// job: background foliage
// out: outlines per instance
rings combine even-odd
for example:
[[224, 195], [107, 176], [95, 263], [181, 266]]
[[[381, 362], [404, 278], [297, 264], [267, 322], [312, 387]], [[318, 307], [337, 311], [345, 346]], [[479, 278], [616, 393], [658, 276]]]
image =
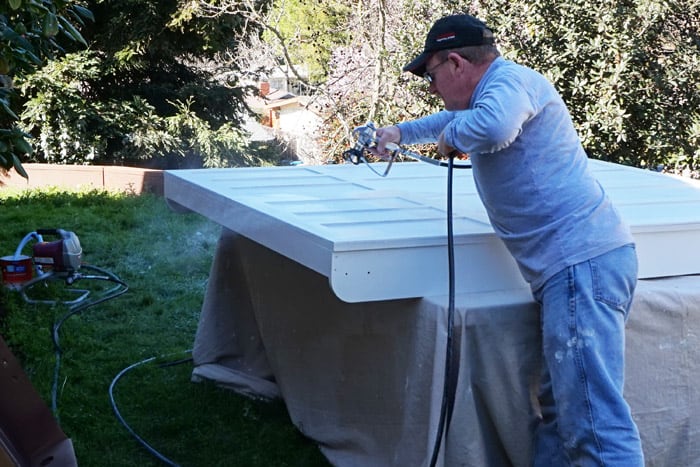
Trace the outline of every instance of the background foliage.
[[[324, 2], [287, 0], [282, 2], [271, 2], [270, 10], [263, 22], [264, 27], [262, 37], [273, 49], [274, 57], [286, 57], [288, 61], [297, 66], [303, 63], [308, 73], [308, 82], [315, 84], [323, 83], [329, 74], [329, 63], [331, 55], [337, 46], [346, 42], [348, 34], [344, 22], [351, 9], [347, 2], [339, 0], [328, 0]], [[281, 64], [286, 65], [283, 59], [278, 59]]]
[[[249, 152], [241, 126], [245, 113], [244, 96], [251, 90], [246, 79], [285, 64], [293, 75], [300, 64], [310, 69], [309, 84], [326, 124], [317, 139], [330, 159], [339, 159], [351, 128], [371, 120], [384, 125], [433, 112], [441, 105], [418, 80], [399, 71], [422, 47], [426, 32], [435, 19], [447, 13], [466, 12], [482, 18], [494, 27], [504, 56], [539, 70], [556, 85], [568, 105], [590, 156], [637, 166], [698, 173], [700, 159], [700, 0], [617, 0], [600, 3], [589, 0], [505, 0], [462, 2], [450, 0], [357, 0], [224, 0], [191, 2], [182, 0], [91, 0], [83, 6], [43, 0], [44, 10], [29, 10], [24, 0], [4, 0], [12, 14], [1, 17], [4, 30], [0, 63], [24, 63], [20, 35], [10, 32], [21, 12], [33, 20], [23, 22], [46, 52], [65, 49], [66, 53], [32, 75], [12, 69], [4, 73], [22, 87], [21, 99], [9, 97], [5, 86], [0, 111], [5, 139], [19, 140], [9, 109], [22, 117], [23, 129], [36, 137], [33, 150], [20, 142], [0, 148], [14, 148], [15, 156], [36, 161], [174, 166], [195, 165], [212, 166], [262, 164], [263, 160], [244, 156]], [[45, 11], [55, 12], [59, 34], [50, 40], [43, 34]], [[80, 32], [60, 20], [62, 14], [76, 23]], [[28, 60], [27, 72], [44, 61]], [[1, 161], [5, 166], [13, 166], [14, 156]], [[84, 36], [89, 49], [76, 48]]]
[[[439, 109], [440, 103], [427, 93], [421, 81], [399, 71], [422, 47], [427, 30], [434, 21], [445, 14], [464, 12], [480, 17], [495, 29], [503, 56], [539, 70], [552, 81], [567, 102], [586, 149], [591, 157], [654, 169], [661, 165], [670, 170], [698, 172], [700, 165], [700, 0], [658, 0], [594, 2], [589, 0], [545, 1], [519, 0], [462, 3], [453, 1], [362, 0], [354, 3], [342, 29], [347, 40], [335, 48], [329, 60], [329, 78], [317, 91], [330, 103], [324, 137], [328, 152], [338, 154], [348, 130], [369, 120], [387, 124], [424, 115]], [[335, 36], [336, 30], [325, 33]]]
[[20, 105], [13, 83], [13, 78], [21, 78], [54, 57], [59, 52], [63, 50], [61, 44], [68, 42], [76, 42], [86, 45], [85, 41], [76, 27], [92, 19], [92, 13], [80, 5], [72, 2], [44, 0], [37, 1], [15, 0], [0, 0], [0, 169], [8, 169], [14, 167], [20, 174], [27, 177], [21, 165], [21, 159], [32, 155], [33, 149], [29, 141], [30, 137], [17, 123]]
[[700, 3], [696, 0], [676, 0], [672, 2], [655, 0], [602, 2], [595, 5], [586, 0], [571, 0], [564, 2], [546, 0], [535, 2], [485, 2], [478, 8], [499, 33], [500, 42], [508, 57], [541, 71], [556, 85], [569, 106], [589, 155], [596, 158], [654, 169], [658, 164], [699, 169], [700, 164]]
[[260, 161], [247, 156], [244, 135], [240, 129], [244, 107], [242, 87], [235, 81], [235, 65], [229, 66], [227, 79], [220, 79], [216, 61], [217, 53], [235, 47], [232, 39], [246, 24], [236, 15], [223, 15], [215, 20], [184, 15], [177, 0], [120, 0], [107, 2], [93, 0], [87, 5], [95, 14], [95, 23], [86, 26], [84, 33], [91, 49], [69, 54], [51, 63], [21, 83], [22, 94], [27, 100], [21, 117], [28, 131], [37, 137], [35, 160], [39, 162], [144, 165], [156, 167], [260, 165]]

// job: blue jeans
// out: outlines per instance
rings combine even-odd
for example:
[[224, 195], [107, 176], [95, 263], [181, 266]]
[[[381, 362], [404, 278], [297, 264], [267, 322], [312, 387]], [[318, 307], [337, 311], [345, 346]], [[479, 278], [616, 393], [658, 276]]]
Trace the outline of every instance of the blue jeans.
[[541, 307], [544, 358], [539, 397], [542, 418], [535, 432], [533, 467], [580, 466], [605, 466], [644, 467], [644, 461], [639, 433], [628, 405], [623, 398], [624, 370], [624, 328], [636, 284], [637, 272], [637, 257], [634, 245], [627, 245], [600, 256], [564, 269], [548, 280], [534, 295]]

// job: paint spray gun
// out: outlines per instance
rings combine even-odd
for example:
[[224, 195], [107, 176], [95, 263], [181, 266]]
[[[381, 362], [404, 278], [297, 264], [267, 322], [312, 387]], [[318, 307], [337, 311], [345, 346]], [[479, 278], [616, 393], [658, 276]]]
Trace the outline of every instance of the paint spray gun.
[[[382, 177], [386, 177], [395, 159], [400, 156], [442, 167], [448, 167], [449, 162], [428, 157], [406, 149], [395, 143], [387, 143], [386, 148], [390, 153], [387, 159], [387, 165], [383, 172], [377, 171], [366, 159], [365, 154], [376, 148], [378, 140], [376, 133], [376, 127], [373, 122], [369, 122], [364, 125], [357, 127], [351, 133], [352, 137], [355, 141], [354, 145], [343, 153], [343, 159], [355, 165], [365, 163], [373, 172]], [[472, 163], [461, 163], [453, 166], [460, 168], [470, 168]]]

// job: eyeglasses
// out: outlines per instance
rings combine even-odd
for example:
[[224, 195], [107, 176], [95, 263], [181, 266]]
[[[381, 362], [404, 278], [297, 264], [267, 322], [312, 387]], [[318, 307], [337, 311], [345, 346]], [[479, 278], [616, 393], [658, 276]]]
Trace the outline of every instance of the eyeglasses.
[[423, 74], [423, 78], [426, 80], [429, 85], [433, 83], [434, 79], [435, 79], [433, 74], [441, 65], [449, 61], [449, 57], [433, 67], [431, 71], [427, 71]]

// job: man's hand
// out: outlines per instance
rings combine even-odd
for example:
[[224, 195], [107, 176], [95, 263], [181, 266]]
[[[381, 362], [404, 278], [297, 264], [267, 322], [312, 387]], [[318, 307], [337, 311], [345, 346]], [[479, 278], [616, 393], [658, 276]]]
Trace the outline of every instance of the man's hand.
[[457, 150], [451, 146], [446, 143], [445, 138], [444, 132], [441, 132], [438, 138], [437, 147], [439, 154], [444, 156], [449, 157], [453, 156], [457, 154]]
[[395, 145], [399, 145], [401, 138], [401, 134], [400, 130], [396, 125], [389, 126], [376, 129], [377, 142], [376, 147], [371, 150], [372, 153], [379, 157], [389, 157], [395, 149]]

